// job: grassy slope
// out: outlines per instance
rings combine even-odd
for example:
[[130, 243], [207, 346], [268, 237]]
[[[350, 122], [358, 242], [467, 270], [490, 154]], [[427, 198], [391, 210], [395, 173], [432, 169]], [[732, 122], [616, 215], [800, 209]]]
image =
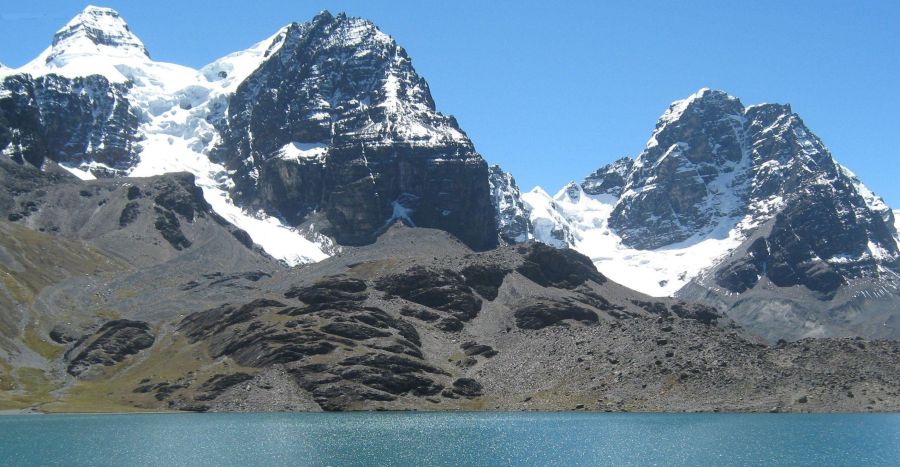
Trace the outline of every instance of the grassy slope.
[[52, 400], [50, 393], [61, 385], [42, 369], [25, 367], [16, 368], [3, 355], [16, 348], [16, 342], [20, 342], [48, 361], [60, 358], [63, 348], [48, 339], [47, 334], [51, 325], [33, 306], [36, 295], [45, 287], [73, 276], [123, 270], [127, 266], [118, 259], [105, 255], [83, 243], [65, 239], [29, 229], [23, 226], [7, 222], [0, 222], [0, 349], [7, 352], [0, 352], [0, 409], [12, 409], [26, 407]]

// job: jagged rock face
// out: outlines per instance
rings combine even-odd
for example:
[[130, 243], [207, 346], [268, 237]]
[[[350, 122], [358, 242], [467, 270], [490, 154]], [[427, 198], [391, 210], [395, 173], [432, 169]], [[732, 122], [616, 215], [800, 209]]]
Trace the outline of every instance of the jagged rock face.
[[155, 336], [149, 324], [145, 322], [121, 319], [106, 322], [95, 333], [83, 337], [67, 352], [66, 357], [68, 364], [67, 371], [74, 376], [81, 375], [96, 365], [108, 366], [113, 365], [136, 353], [153, 345]]
[[621, 194], [627, 182], [626, 177], [630, 174], [634, 164], [634, 160], [628, 157], [624, 157], [599, 169], [590, 175], [582, 182], [581, 186], [585, 193], [592, 195], [609, 195], [618, 198]]
[[498, 232], [501, 242], [508, 244], [521, 243], [526, 241], [531, 237], [532, 227], [529, 217], [529, 209], [522, 200], [520, 191], [512, 175], [503, 171], [499, 166], [495, 165], [489, 168], [489, 180], [491, 189], [493, 206], [497, 215]]
[[[854, 176], [837, 164], [820, 140], [810, 132], [788, 105], [766, 104], [745, 108], [739, 100], [722, 92], [704, 89], [687, 99], [673, 104], [660, 120], [645, 150], [636, 160], [627, 178], [627, 185], [610, 218], [610, 225], [617, 229], [626, 245], [644, 249], [657, 248], [708, 233], [725, 222], [732, 225], [746, 215], [750, 224], [757, 225], [793, 203], [810, 203], [814, 197], [817, 204], [850, 210], [851, 216], [837, 214], [822, 218], [832, 220], [829, 224], [857, 224], [869, 232], [874, 242], [889, 250], [897, 250], [883, 224], [889, 224], [889, 210], [856, 180]], [[855, 246], [836, 240], [846, 254], [861, 253], [866, 247], [866, 235], [858, 235]]]
[[453, 118], [437, 113], [426, 82], [416, 74], [405, 51], [368, 21], [323, 13], [309, 23], [289, 25], [275, 41], [265, 62], [247, 78], [230, 99], [227, 116], [216, 124], [222, 137], [213, 155], [236, 172], [236, 196], [246, 203], [274, 212], [294, 223], [300, 223], [313, 211], [323, 212], [330, 225], [330, 233], [342, 244], [368, 243], [391, 217], [403, 217], [415, 225], [448, 230], [473, 247], [484, 248], [496, 245], [496, 225], [488, 182], [488, 168]]
[[847, 170], [836, 163], [827, 149], [787, 105], [766, 104], [745, 108], [739, 100], [719, 91], [702, 90], [688, 99], [674, 103], [660, 120], [644, 152], [635, 161], [624, 190], [608, 222], [621, 236], [623, 243], [643, 250], [661, 247], [692, 238], [703, 238], [717, 229], [738, 229], [738, 234], [749, 236], [761, 225], [772, 220], [762, 244], [750, 246], [751, 256], [737, 260], [727, 259], [716, 274], [718, 285], [737, 293], [752, 287], [761, 277], [767, 277], [778, 287], [801, 285], [830, 297], [846, 280], [868, 274], [878, 276], [878, 264], [895, 267], [900, 256], [891, 211]]
[[[768, 235], [754, 239], [744, 257], [720, 265], [715, 274], [717, 284], [735, 293], [741, 293], [755, 286], [761, 278], [765, 277], [778, 287], [802, 286], [831, 298], [840, 286], [846, 284], [847, 280], [868, 276], [877, 277], [882, 275], [878, 264], [897, 270], [897, 244], [889, 227], [880, 216], [854, 205], [854, 194], [851, 187], [836, 182], [829, 187], [813, 185], [806, 189], [804, 196], [788, 204], [786, 208], [775, 216]], [[840, 190], [835, 197], [834, 188]]]
[[112, 83], [100, 75], [71, 79], [52, 74], [35, 78], [20, 74], [5, 77], [0, 88], [0, 152], [20, 163], [27, 162], [39, 168], [48, 159], [73, 167], [95, 163], [103, 164], [94, 172], [112, 175], [125, 171], [137, 161], [137, 138], [138, 116], [126, 97], [128, 85]]
[[740, 206], [731, 199], [732, 195], [740, 196], [741, 180], [734, 180], [735, 173], [743, 160], [745, 147], [743, 107], [737, 99], [720, 92], [704, 90], [688, 99], [674, 103], [660, 120], [646, 148], [634, 163], [620, 200], [610, 218], [610, 225], [620, 233], [624, 243], [637, 248], [650, 249], [674, 243], [711, 229], [720, 218], [739, 214]]

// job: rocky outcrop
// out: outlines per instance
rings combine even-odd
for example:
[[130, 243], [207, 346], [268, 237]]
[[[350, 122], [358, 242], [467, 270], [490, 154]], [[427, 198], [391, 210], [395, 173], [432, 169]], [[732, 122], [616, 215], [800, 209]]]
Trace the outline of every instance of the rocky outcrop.
[[466, 283], [466, 278], [460, 274], [450, 270], [434, 270], [416, 265], [402, 274], [388, 276], [381, 279], [375, 284], [377, 288], [389, 294], [398, 296], [409, 301], [435, 309], [445, 311], [461, 321], [468, 321], [475, 317], [481, 309], [482, 301]]
[[524, 247], [520, 247], [520, 251], [524, 254], [524, 262], [517, 268], [518, 272], [538, 284], [547, 287], [555, 287], [567, 289], [574, 289], [589, 280], [602, 285], [607, 279], [597, 271], [590, 259], [574, 250], [566, 249], [556, 249], [541, 243], [534, 242]]
[[584, 179], [581, 186], [585, 193], [596, 196], [603, 195], [608, 195], [617, 198], [621, 195], [627, 183], [627, 178], [630, 174], [634, 165], [634, 159], [628, 157], [624, 157], [599, 169]]
[[80, 339], [66, 354], [66, 360], [68, 361], [67, 372], [74, 376], [82, 375], [95, 366], [110, 366], [123, 361], [128, 357], [152, 346], [155, 340], [155, 336], [149, 324], [144, 322], [128, 320], [115, 320], [104, 323], [96, 332]]
[[519, 328], [526, 329], [540, 329], [552, 325], [557, 324], [565, 320], [580, 321], [584, 323], [595, 323], [599, 320], [596, 313], [582, 306], [577, 305], [573, 303], [550, 301], [537, 301], [537, 302], [526, 305], [515, 311], [516, 324]]

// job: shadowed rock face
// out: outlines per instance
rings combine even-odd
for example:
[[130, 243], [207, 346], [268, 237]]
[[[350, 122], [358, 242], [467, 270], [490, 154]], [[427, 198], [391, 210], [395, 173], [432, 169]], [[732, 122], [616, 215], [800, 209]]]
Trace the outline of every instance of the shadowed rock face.
[[36, 167], [42, 167], [46, 159], [77, 167], [83, 163], [98, 162], [112, 169], [112, 173], [104, 173], [101, 169], [96, 175], [113, 175], [124, 172], [137, 161], [137, 139], [138, 115], [127, 99], [127, 85], [110, 83], [100, 75], [71, 79], [55, 75], [32, 78], [28, 75], [13, 75], [1, 80], [0, 87], [6, 92], [0, 93], [0, 149], [19, 163], [26, 162]]
[[625, 157], [599, 169], [590, 175], [582, 182], [581, 186], [585, 193], [592, 195], [609, 195], [617, 198], [621, 195], [634, 164], [634, 159]]
[[458, 273], [449, 270], [437, 271], [418, 266], [410, 269], [403, 274], [388, 276], [381, 279], [375, 284], [378, 289], [421, 305], [448, 312], [456, 318], [462, 321], [467, 321], [475, 317], [481, 309], [482, 301], [466, 283], [465, 277]]
[[517, 326], [523, 329], [540, 329], [552, 325], [557, 324], [565, 320], [571, 320], [580, 321], [584, 323], [595, 323], [599, 320], [596, 313], [584, 307], [569, 303], [545, 301], [539, 301], [516, 310], [515, 315]]
[[81, 375], [96, 365], [107, 366], [113, 365], [124, 360], [128, 356], [133, 355], [153, 345], [155, 338], [148, 323], [129, 320], [106, 321], [94, 334], [83, 337], [67, 354], [68, 366], [66, 371], [75, 376]]
[[526, 255], [522, 265], [517, 268], [518, 272], [544, 287], [556, 287], [568, 289], [574, 289], [588, 280], [601, 284], [608, 280], [598, 271], [589, 258], [573, 250], [567, 249], [557, 249], [541, 243], [532, 243], [520, 250]]
[[[291, 25], [284, 30], [281, 44], [230, 98], [227, 116], [216, 125], [223, 138], [213, 154], [237, 172], [235, 194], [244, 202], [277, 214], [297, 225], [316, 212], [323, 213], [328, 226], [323, 230], [344, 245], [370, 244], [391, 218], [400, 215], [417, 226], [439, 228], [452, 233], [470, 246], [481, 250], [496, 245], [496, 221], [488, 185], [488, 167], [453, 118], [437, 113], [426, 82], [416, 74], [405, 51], [368, 21], [323, 13], [308, 23]], [[293, 158], [285, 156], [293, 147], [316, 148], [317, 156]]]

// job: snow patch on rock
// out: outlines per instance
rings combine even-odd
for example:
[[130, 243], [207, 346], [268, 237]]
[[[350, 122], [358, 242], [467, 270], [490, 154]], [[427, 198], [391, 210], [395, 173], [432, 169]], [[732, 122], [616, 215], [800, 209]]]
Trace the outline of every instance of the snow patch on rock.
[[279, 157], [284, 160], [298, 161], [303, 160], [310, 160], [323, 161], [327, 153], [328, 146], [320, 143], [306, 143], [290, 142], [279, 150]]

